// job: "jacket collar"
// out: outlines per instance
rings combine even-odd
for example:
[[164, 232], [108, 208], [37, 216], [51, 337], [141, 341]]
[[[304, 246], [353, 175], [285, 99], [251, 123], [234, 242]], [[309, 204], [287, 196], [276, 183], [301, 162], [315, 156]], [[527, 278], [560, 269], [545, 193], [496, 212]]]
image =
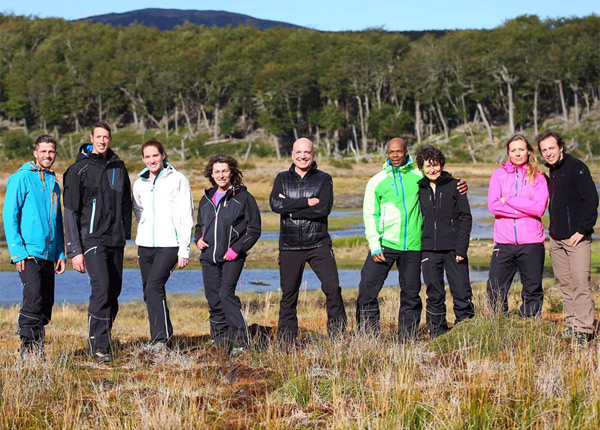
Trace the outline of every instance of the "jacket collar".
[[[308, 172], [306, 173], [305, 177], [313, 173], [317, 170], [317, 164], [314, 160]], [[294, 163], [292, 163], [289, 169], [289, 170], [293, 175], [297, 175], [299, 177], [301, 176], [296, 172], [295, 167], [296, 167]]]
[[563, 158], [558, 162], [554, 165], [550, 165], [549, 163], [545, 163], [545, 167], [546, 165], [549, 169], [554, 170], [558, 169], [563, 166], [568, 157], [572, 157], [568, 154], [563, 153]]
[[[436, 185], [439, 186], [446, 184], [453, 180], [454, 178], [451, 173], [447, 172], [448, 171], [443, 170], [440, 175], [436, 182]], [[418, 185], [425, 188], [429, 187], [430, 183], [429, 179], [425, 176], [423, 178], [418, 181]]]

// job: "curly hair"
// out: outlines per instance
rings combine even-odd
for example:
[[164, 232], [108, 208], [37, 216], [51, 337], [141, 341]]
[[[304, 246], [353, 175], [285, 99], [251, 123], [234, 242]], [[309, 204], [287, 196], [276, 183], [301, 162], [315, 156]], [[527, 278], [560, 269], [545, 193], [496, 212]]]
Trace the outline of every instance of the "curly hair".
[[519, 141], [523, 141], [526, 145], [526, 147], [529, 152], [526, 172], [527, 178], [532, 185], [536, 177], [540, 172], [538, 165], [537, 160], [534, 149], [525, 136], [521, 134], [514, 134], [507, 142], [506, 147], [507, 155], [509, 152], [511, 142]]
[[216, 154], [211, 156], [205, 168], [204, 172], [204, 176], [210, 181], [213, 186], [217, 185], [212, 176], [213, 169], [214, 163], [226, 163], [229, 167], [231, 174], [230, 182], [234, 185], [240, 185], [244, 183], [242, 181], [243, 175], [241, 171], [238, 166], [238, 161], [233, 157], [226, 154]]
[[422, 170], [425, 161], [429, 161], [432, 164], [439, 164], [443, 168], [445, 164], [445, 157], [442, 151], [436, 147], [429, 145], [425, 145], [420, 147], [417, 151], [416, 159], [418, 168]]

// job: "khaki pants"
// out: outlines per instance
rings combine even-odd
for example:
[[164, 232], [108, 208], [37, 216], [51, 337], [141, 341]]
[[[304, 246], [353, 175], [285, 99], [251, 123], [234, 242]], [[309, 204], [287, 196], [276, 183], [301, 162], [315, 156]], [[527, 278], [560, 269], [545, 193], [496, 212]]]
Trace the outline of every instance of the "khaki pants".
[[591, 236], [587, 236], [575, 247], [569, 245], [568, 240], [558, 240], [550, 239], [550, 254], [552, 261], [552, 265], [557, 284], [563, 299], [566, 323], [576, 331], [586, 333], [593, 333], [594, 328], [595, 305], [590, 283], [591, 253]]

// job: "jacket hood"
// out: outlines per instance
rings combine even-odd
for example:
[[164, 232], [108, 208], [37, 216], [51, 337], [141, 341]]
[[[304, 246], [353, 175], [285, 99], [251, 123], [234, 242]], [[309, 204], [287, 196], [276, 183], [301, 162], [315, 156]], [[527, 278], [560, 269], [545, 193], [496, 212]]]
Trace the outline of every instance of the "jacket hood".
[[45, 171], [54, 174], [54, 171], [50, 169], [44, 169], [42, 168], [33, 161], [29, 161], [21, 166], [18, 170], [19, 171], [24, 171], [41, 172]]
[[[97, 161], [101, 161], [104, 157], [101, 155], [93, 153], [93, 145], [90, 143], [85, 143], [80, 146], [76, 159], [76, 161], [80, 161], [85, 159], [89, 159]], [[117, 160], [119, 159], [117, 155], [108, 147], [106, 160], [107, 162]]]
[[[444, 170], [443, 170], [440, 175], [436, 182], [437, 185], [443, 185], [455, 179], [452, 175], [452, 174]], [[428, 187], [430, 182], [428, 178], [425, 176], [421, 179], [420, 179], [418, 183], [420, 187], [424, 187], [424, 188]]]
[[413, 170], [415, 167], [413, 160], [410, 155], [407, 155], [407, 161], [404, 165], [397, 167], [392, 166], [388, 158], [383, 165], [383, 170], [389, 173], [393, 170], [395, 169], [404, 173]]
[[[172, 173], [175, 169], [171, 164], [165, 161], [163, 161], [163, 169], [159, 174], [159, 176], [166, 176]], [[137, 175], [141, 178], [145, 179], [149, 179], [150, 172], [148, 168], [145, 168]]]
[[528, 169], [526, 164], [519, 166], [515, 165], [510, 161], [506, 161], [508, 162], [502, 163], [501, 167], [508, 173], [514, 173], [516, 169], [520, 170], [524, 170]]

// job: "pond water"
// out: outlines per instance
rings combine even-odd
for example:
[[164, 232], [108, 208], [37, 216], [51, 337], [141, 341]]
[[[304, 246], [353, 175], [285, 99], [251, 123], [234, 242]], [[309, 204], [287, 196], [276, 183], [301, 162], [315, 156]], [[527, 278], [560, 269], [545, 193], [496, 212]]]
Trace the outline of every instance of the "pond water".
[[[66, 302], [74, 304], [87, 302], [90, 294], [90, 288], [87, 275], [70, 270], [61, 275], [56, 277], [55, 296], [55, 304]], [[260, 270], [243, 270], [237, 289], [244, 292], [252, 291], [256, 292], [279, 291], [279, 271], [272, 269]], [[175, 294], [203, 294], [203, 282], [200, 270], [179, 270], [174, 272], [167, 284], [167, 292]], [[18, 274], [14, 272], [0, 272], [0, 285], [4, 286], [0, 290], [0, 305], [5, 306], [20, 303], [22, 296], [21, 283]], [[120, 302], [143, 300], [141, 276], [138, 269], [125, 269], [123, 275], [123, 288], [120, 297]], [[341, 288], [357, 288], [360, 280], [360, 270], [339, 270]], [[308, 269], [304, 272], [301, 289], [312, 290], [320, 288], [320, 282], [312, 270]], [[398, 272], [394, 269], [390, 273], [384, 286], [398, 286]], [[487, 271], [471, 271], [471, 281], [479, 281], [487, 279]]]

